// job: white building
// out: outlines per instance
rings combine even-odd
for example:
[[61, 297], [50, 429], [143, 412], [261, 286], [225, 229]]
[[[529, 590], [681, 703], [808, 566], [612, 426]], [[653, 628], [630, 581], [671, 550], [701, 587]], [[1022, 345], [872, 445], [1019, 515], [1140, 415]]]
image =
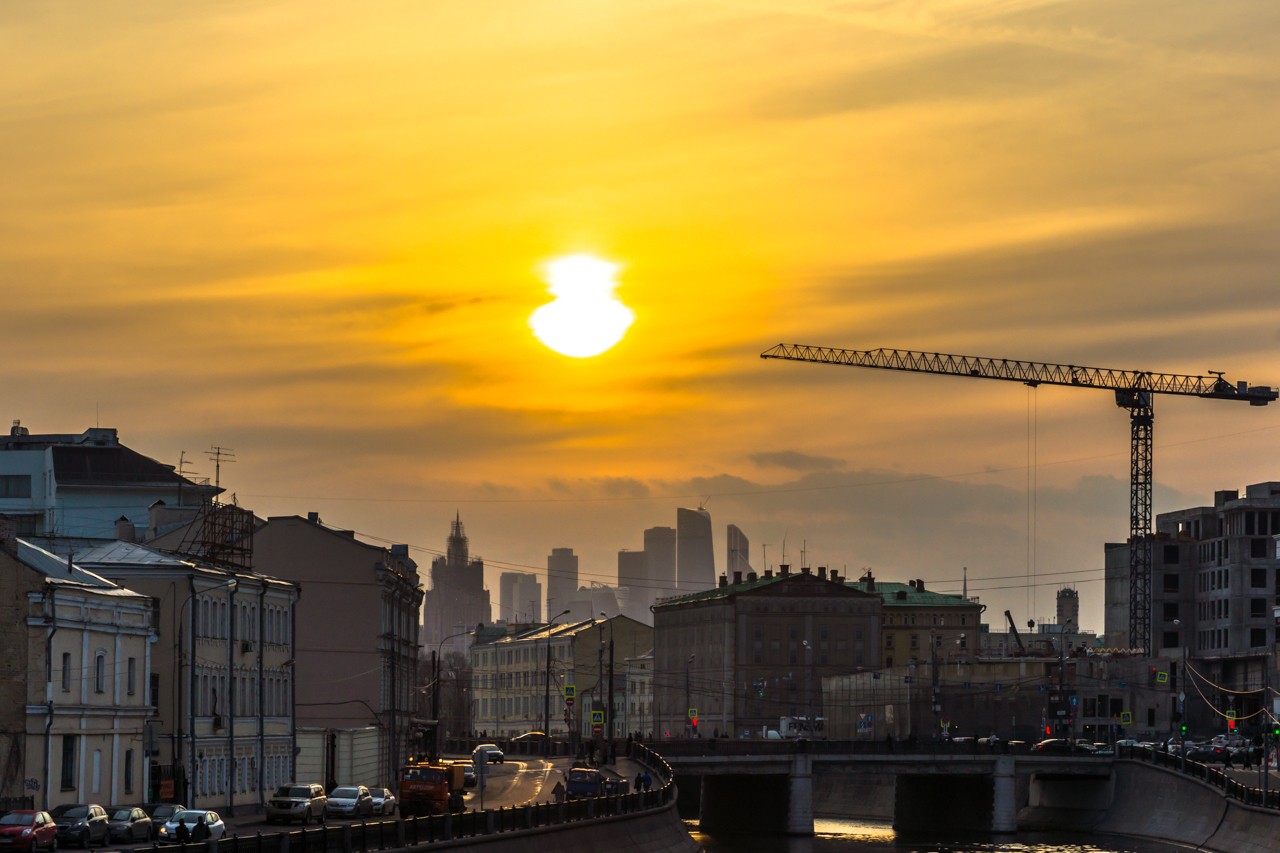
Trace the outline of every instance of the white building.
[[0, 638], [7, 651], [0, 691], [0, 747], [6, 766], [0, 786], [0, 796], [32, 796], [38, 809], [76, 802], [129, 802], [147, 799], [150, 783], [144, 726], [154, 713], [148, 678], [153, 635], [151, 599], [116, 585], [26, 541], [8, 537], [0, 545]]

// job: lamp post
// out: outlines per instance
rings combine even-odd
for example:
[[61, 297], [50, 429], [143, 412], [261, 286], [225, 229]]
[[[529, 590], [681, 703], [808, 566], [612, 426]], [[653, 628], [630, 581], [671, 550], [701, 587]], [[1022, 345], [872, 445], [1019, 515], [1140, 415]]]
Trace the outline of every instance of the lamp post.
[[696, 735], [696, 725], [691, 722], [694, 718], [690, 716], [689, 712], [692, 708], [690, 677], [690, 670], [697, 654], [690, 654], [686, 662], [685, 695], [686, 700], [685, 705], [685, 720], [686, 730], [689, 737]]
[[1176, 618], [1172, 622], [1179, 630], [1182, 651], [1181, 672], [1181, 683], [1177, 685], [1178, 689], [1177, 699], [1178, 703], [1178, 715], [1181, 728], [1180, 735], [1180, 769], [1185, 772], [1186, 764], [1186, 748], [1185, 735], [1181, 734], [1186, 729], [1187, 723], [1185, 708], [1186, 689], [1188, 682], [1188, 645], [1186, 634], [1181, 620]]
[[439, 758], [440, 722], [439, 716], [440, 708], [439, 696], [440, 692], [440, 659], [442, 655], [443, 645], [450, 640], [462, 636], [474, 636], [483, 625], [478, 623], [474, 630], [458, 632], [444, 637], [436, 646], [432, 653], [432, 718], [434, 726], [430, 755], [430, 759], [433, 763]]
[[550, 699], [551, 663], [552, 659], [551, 650], [551, 631], [556, 621], [562, 617], [569, 614], [570, 610], [566, 609], [549, 620], [547, 627], [546, 648], [546, 661], [544, 679], [544, 705], [543, 756], [550, 756]]
[[1070, 716], [1069, 703], [1065, 691], [1065, 670], [1067, 635], [1067, 626], [1073, 626], [1072, 621], [1062, 623], [1060, 632], [1059, 645], [1060, 658], [1059, 663], [1059, 705], [1057, 713], [1061, 715], [1067, 715], [1067, 722], [1066, 735], [1069, 740], [1073, 732], [1072, 716]]
[[[188, 707], [187, 712], [187, 729], [185, 736], [188, 742], [189, 758], [184, 780], [187, 792], [187, 802], [195, 804], [195, 791], [193, 775], [197, 760], [195, 732], [195, 708], [197, 696], [197, 681], [194, 674], [196, 645], [196, 620], [193, 607], [189, 635], [186, 640], [188, 645], [187, 686]], [[239, 581], [233, 577], [212, 586], [201, 589], [195, 588], [195, 579], [191, 578], [192, 590], [180, 607], [177, 616], [177, 654], [179, 666], [179, 683], [182, 679], [182, 673], [184, 614], [194, 598], [198, 595], [223, 589], [233, 593]], [[181, 707], [179, 707], [178, 720], [182, 719]]]

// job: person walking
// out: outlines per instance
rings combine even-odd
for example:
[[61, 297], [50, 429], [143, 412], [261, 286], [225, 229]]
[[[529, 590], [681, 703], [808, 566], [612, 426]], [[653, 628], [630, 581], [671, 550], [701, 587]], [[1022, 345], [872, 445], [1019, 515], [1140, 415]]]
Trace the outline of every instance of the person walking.
[[208, 839], [211, 834], [209, 827], [206, 822], [204, 814], [197, 817], [197, 821], [191, 832], [191, 840], [196, 843], [202, 842]]

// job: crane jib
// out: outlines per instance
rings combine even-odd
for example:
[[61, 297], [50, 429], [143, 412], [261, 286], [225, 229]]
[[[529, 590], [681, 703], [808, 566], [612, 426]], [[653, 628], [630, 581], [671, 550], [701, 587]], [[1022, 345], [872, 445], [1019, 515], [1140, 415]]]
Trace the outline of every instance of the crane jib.
[[[1249, 386], [1246, 382], [1230, 383], [1220, 373], [1211, 371], [1211, 376], [1163, 373], [984, 357], [882, 348], [867, 350], [851, 350], [799, 344], [779, 344], [761, 353], [761, 357], [818, 363], [1014, 381], [1032, 386], [1049, 385], [1096, 388], [1130, 393], [1134, 397], [1158, 393], [1243, 401], [1255, 405], [1266, 405], [1280, 396], [1276, 389], [1266, 386]], [[1120, 405], [1128, 407], [1132, 405], [1117, 400]]]

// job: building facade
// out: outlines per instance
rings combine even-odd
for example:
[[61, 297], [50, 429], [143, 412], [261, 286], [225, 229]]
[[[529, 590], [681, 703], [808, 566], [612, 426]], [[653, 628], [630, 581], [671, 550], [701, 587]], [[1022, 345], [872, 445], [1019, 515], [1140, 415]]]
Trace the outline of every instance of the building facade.
[[180, 475], [174, 468], [138, 453], [121, 444], [116, 429], [93, 427], [79, 434], [32, 434], [16, 420], [7, 436], [0, 438], [0, 515], [9, 519], [16, 533], [27, 538], [40, 537], [42, 544], [57, 553], [66, 553], [77, 539], [116, 539], [121, 522], [141, 534], [145, 530], [149, 509], [158, 503], [171, 507], [197, 508], [222, 490]]
[[661, 738], [720, 735], [740, 738], [778, 727], [781, 716], [803, 717], [816, 727], [823, 714], [821, 681], [829, 675], [881, 668], [882, 601], [880, 596], [847, 586], [837, 573], [801, 571], [793, 574], [785, 564], [777, 574], [723, 577], [716, 589], [661, 601], [654, 609], [654, 713], [656, 733]]
[[147, 755], [146, 723], [155, 714], [148, 677], [154, 628], [151, 601], [30, 543], [11, 536], [0, 541], [0, 638], [8, 651], [0, 665], [0, 750], [3, 772], [0, 776], [0, 797], [32, 796], [37, 809], [48, 809], [64, 803], [142, 801], [152, 790]]
[[[420, 699], [425, 675], [419, 671], [419, 617], [424, 593], [416, 566], [405, 545], [384, 546], [358, 540], [352, 531], [326, 526], [316, 513], [268, 518], [253, 534], [254, 564], [261, 572], [296, 584], [300, 592], [291, 667], [295, 673], [297, 726], [326, 729], [358, 729], [373, 725], [378, 729], [377, 778], [360, 783], [391, 786], [404, 759], [413, 752], [423, 714]], [[353, 781], [335, 778], [322, 780], [337, 785]]]
[[147, 722], [147, 752], [152, 783], [149, 800], [180, 801], [194, 808], [216, 808], [234, 815], [239, 810], [261, 807], [275, 787], [292, 778], [294, 763], [294, 639], [297, 587], [287, 581], [181, 557], [133, 542], [106, 542], [82, 553], [77, 564], [147, 597], [156, 614], [148, 687], [155, 713]]
[[445, 554], [433, 560], [430, 569], [430, 588], [426, 594], [421, 637], [424, 648], [440, 648], [442, 653], [465, 654], [465, 644], [460, 638], [478, 624], [491, 622], [493, 618], [489, 592], [484, 586], [484, 562], [470, 557], [468, 540], [461, 519], [458, 515], [452, 523]]
[[716, 580], [711, 520], [710, 513], [704, 509], [677, 508], [676, 566], [678, 590], [682, 595], [714, 588]]
[[571, 548], [553, 548], [547, 559], [547, 617], [550, 619], [569, 608], [578, 591], [579, 574], [578, 559]]
[[[1151, 630], [1153, 654], [1186, 661], [1172, 676], [1187, 688], [1187, 714], [1193, 732], [1218, 729], [1229, 713], [1242, 720], [1258, 721], [1268, 686], [1277, 686], [1275, 608], [1280, 602], [1280, 481], [1248, 485], [1243, 494], [1233, 489], [1215, 492], [1212, 506], [1193, 507], [1157, 515], [1153, 545]], [[1107, 602], [1105, 613], [1106, 645], [1125, 647], [1128, 643], [1129, 576], [1127, 544], [1108, 544], [1105, 554]]]
[[924, 660], [961, 658], [970, 656], [980, 649], [981, 617], [984, 607], [976, 601], [962, 596], [927, 590], [923, 580], [913, 580], [906, 584], [877, 581], [869, 570], [857, 581], [847, 583], [851, 588], [879, 596], [883, 603], [882, 649], [881, 658], [886, 668]]

